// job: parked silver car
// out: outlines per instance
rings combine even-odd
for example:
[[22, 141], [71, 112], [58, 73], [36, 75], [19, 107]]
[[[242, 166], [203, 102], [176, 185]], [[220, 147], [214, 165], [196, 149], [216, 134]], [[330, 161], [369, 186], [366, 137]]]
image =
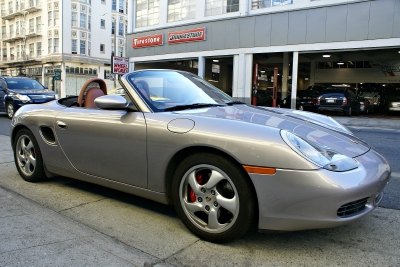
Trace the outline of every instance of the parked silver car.
[[252, 106], [236, 101], [199, 77], [190, 73], [171, 70], [142, 70], [125, 74], [121, 79], [121, 84], [125, 91], [125, 96], [107, 95], [104, 80], [92, 79], [86, 82], [79, 96], [66, 98], [41, 105], [26, 105], [16, 112], [12, 120], [11, 139], [16, 166], [22, 178], [30, 182], [38, 181], [54, 175], [62, 175], [102, 185], [175, 206], [178, 215], [189, 230], [203, 239], [214, 242], [226, 242], [245, 234], [256, 220], [259, 230], [272, 230], [289, 231], [339, 226], [360, 218], [376, 208], [382, 198], [382, 191], [390, 178], [390, 168], [386, 160], [381, 155], [335, 120], [323, 115], [300, 111]]

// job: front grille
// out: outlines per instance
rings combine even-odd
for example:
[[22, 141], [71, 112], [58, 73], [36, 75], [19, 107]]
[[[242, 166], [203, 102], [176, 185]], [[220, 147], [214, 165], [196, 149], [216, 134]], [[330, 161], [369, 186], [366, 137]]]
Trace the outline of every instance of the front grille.
[[339, 217], [344, 218], [352, 216], [357, 214], [363, 211], [366, 207], [369, 197], [348, 203], [342, 206], [338, 209], [337, 214]]
[[54, 99], [54, 95], [30, 95], [28, 96], [32, 99]]

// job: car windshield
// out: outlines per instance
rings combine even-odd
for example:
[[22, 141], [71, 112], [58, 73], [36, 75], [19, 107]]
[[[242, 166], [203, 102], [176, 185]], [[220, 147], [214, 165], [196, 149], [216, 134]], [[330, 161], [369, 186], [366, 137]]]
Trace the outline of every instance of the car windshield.
[[24, 79], [12, 78], [8, 78], [7, 80], [6, 78], [7, 87], [8, 89], [17, 90], [43, 90], [44, 88], [40, 83], [33, 79]]
[[132, 86], [141, 96], [151, 109], [156, 112], [168, 110], [195, 108], [207, 106], [217, 106], [237, 103], [229, 96], [219, 89], [213, 86], [194, 74], [183, 72], [164, 70], [148, 70], [135, 72], [128, 74], [127, 79]]

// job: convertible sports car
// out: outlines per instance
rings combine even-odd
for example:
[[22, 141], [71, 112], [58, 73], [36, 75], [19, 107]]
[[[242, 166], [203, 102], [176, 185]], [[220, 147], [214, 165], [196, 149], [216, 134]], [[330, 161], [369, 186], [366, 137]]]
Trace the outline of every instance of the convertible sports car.
[[214, 242], [226, 242], [243, 235], [256, 221], [260, 231], [267, 230], [289, 231], [339, 226], [360, 218], [376, 208], [382, 198], [382, 191], [390, 178], [390, 168], [386, 160], [366, 143], [355, 136], [345, 127], [330, 117], [302, 111], [252, 106], [236, 101], [194, 74], [172, 70], [142, 70], [125, 74], [120, 81], [126, 95], [108, 95], [104, 81], [96, 78], [85, 83], [79, 96], [66, 98], [39, 105], [27, 105], [18, 110], [12, 119], [11, 138], [16, 166], [23, 179], [33, 182], [59, 175], [91, 182], [175, 206], [178, 215], [189, 230], [203, 239]]

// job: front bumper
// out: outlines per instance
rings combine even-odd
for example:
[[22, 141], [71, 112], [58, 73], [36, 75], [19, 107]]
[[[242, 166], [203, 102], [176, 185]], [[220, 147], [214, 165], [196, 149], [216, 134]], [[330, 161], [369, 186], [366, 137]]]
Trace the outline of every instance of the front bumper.
[[[390, 175], [390, 168], [386, 160], [377, 152], [371, 150], [365, 154], [356, 158], [360, 165], [357, 169], [345, 172], [333, 172], [323, 169], [312, 171], [290, 170], [278, 169], [275, 175], [250, 175], [257, 193], [259, 208], [259, 230], [291, 231], [334, 227], [349, 223], [360, 218], [376, 208], [381, 200], [381, 192], [388, 182]], [[340, 217], [337, 212], [343, 205], [365, 199], [365, 205], [359, 210], [350, 215]]]

